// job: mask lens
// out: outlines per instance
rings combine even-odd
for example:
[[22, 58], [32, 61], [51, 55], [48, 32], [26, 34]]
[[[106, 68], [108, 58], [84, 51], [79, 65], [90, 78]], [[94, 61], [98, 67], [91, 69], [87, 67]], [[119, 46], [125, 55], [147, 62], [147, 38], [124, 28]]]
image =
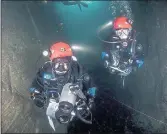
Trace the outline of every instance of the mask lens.
[[120, 29], [116, 31], [116, 35], [119, 37], [121, 38], [119, 39], [127, 39], [130, 31], [127, 29]]
[[69, 67], [69, 63], [66, 61], [60, 60], [56, 62], [54, 68], [56, 73], [59, 74], [64, 74], [68, 71]]
[[59, 63], [56, 63], [55, 66], [56, 70], [59, 66]]
[[121, 36], [121, 30], [117, 30], [116, 33], [117, 36]]
[[68, 66], [67, 63], [64, 63], [64, 69], [67, 70], [68, 70]]

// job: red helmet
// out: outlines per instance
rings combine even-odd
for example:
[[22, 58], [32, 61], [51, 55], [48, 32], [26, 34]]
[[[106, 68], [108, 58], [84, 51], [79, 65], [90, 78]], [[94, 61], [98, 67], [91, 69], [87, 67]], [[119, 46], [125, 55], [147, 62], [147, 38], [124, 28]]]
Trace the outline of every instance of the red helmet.
[[113, 28], [114, 30], [121, 29], [128, 29], [132, 28], [132, 25], [130, 24], [132, 24], [130, 20], [128, 18], [124, 17], [117, 17], [113, 22]]
[[50, 60], [52, 60], [56, 58], [61, 58], [66, 57], [73, 56], [73, 54], [70, 46], [67, 44], [63, 42], [59, 42], [54, 44], [50, 47], [50, 52], [51, 52], [50, 56]]

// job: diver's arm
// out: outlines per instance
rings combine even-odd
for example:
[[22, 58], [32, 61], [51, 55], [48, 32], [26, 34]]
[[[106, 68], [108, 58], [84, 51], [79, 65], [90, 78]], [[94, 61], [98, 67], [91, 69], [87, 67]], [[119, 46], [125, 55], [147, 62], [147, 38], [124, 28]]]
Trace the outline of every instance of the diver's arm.
[[[103, 53], [102, 51], [101, 55], [102, 60], [106, 61], [104, 60], [109, 60], [109, 55], [110, 57], [109, 53], [111, 48], [109, 47], [113, 44], [104, 43], [103, 46]], [[109, 42], [111, 37], [110, 38], [110, 35], [107, 39]]]
[[138, 39], [139, 39], [139, 34], [135, 33], [137, 32], [135, 30], [134, 33], [133, 39], [135, 42], [135, 49], [134, 47], [135, 51], [134, 49], [135, 53], [133, 57], [132, 56], [133, 64], [132, 65], [136, 68], [140, 68], [144, 63], [144, 48], [142, 44], [135, 40]]
[[35, 78], [34, 79], [32, 83], [30, 89], [29, 87], [30, 96], [34, 103], [37, 107], [42, 108], [44, 105], [44, 99], [43, 94], [42, 94], [44, 90], [43, 86], [44, 85], [40, 83], [43, 83], [43, 80], [41, 76], [40, 75], [41, 71], [38, 71]]
[[97, 90], [97, 87], [95, 85], [95, 83], [94, 83], [92, 78], [91, 77], [88, 84], [88, 88], [89, 87], [87, 92], [91, 97], [95, 98]]
[[144, 59], [143, 46], [142, 44], [137, 44], [136, 47], [140, 46], [143, 48], [139, 51], [136, 50], [135, 60], [134, 63], [136, 66], [136, 67], [140, 68], [144, 63]]
[[46, 72], [47, 72], [50, 67], [50, 63], [45, 63], [47, 64], [43, 64], [45, 65], [40, 68], [39, 69], [37, 73], [36, 74], [35, 78], [34, 78], [30, 88], [29, 87], [30, 94], [34, 93], [35, 90], [37, 90], [41, 93], [43, 91], [44, 83], [45, 79], [43, 78], [45, 73]]
[[92, 92], [91, 96], [92, 95], [95, 96], [95, 92], [96, 88], [94, 88], [95, 86], [92, 79], [88, 73], [87, 72], [85, 68], [78, 63], [80, 62], [78, 62], [76, 57], [71, 58], [73, 59], [73, 61], [78, 69], [79, 77], [78, 76], [78, 81], [82, 86], [82, 91], [87, 94], [88, 93], [89, 95], [88, 91], [92, 89], [94, 91], [94, 94]]
[[94, 83], [92, 78], [87, 72], [84, 68], [82, 71], [83, 75], [83, 82], [82, 80], [83, 86], [83, 91], [88, 95], [91, 97], [95, 98], [97, 87], [96, 89], [95, 83]]
[[86, 96], [88, 104], [88, 105], [91, 110], [95, 105], [94, 101], [96, 97], [97, 91], [97, 87], [96, 87], [94, 82], [93, 81], [93, 80], [89, 74], [84, 71], [86, 70], [83, 70], [83, 76], [84, 74], [83, 81], [83, 92], [87, 97]]
[[29, 89], [30, 96], [34, 103], [37, 107], [43, 107], [44, 105], [43, 100], [42, 97], [43, 99], [42, 91], [43, 93], [43, 89], [42, 85], [41, 87], [39, 83], [43, 83], [43, 80], [40, 75], [40, 71], [38, 71], [35, 78], [34, 79], [32, 83], [30, 88]]
[[45, 82], [49, 82], [48, 78], [48, 74], [50, 77], [50, 74], [46, 72], [48, 72], [48, 69], [49, 71], [51, 67], [48, 63], [47, 66], [45, 63], [44, 66], [39, 69], [36, 75], [36, 76], [33, 81], [30, 88], [29, 89], [30, 94], [31, 98], [36, 106], [42, 108], [44, 105], [44, 95], [43, 97], [44, 85], [47, 83]]

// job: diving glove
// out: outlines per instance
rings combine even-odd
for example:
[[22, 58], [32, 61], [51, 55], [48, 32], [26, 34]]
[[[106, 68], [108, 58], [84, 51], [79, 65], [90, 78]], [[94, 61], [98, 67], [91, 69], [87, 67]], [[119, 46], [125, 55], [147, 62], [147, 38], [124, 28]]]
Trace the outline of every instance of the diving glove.
[[144, 61], [142, 60], [136, 60], [136, 62], [138, 66], [139, 69], [144, 63]]
[[44, 107], [45, 102], [45, 98], [44, 97], [40, 92], [40, 91], [35, 88], [31, 88], [29, 89], [31, 97], [31, 98], [34, 102], [37, 107], [42, 108]]
[[97, 88], [96, 90], [96, 87], [91, 87], [93, 88], [89, 88], [87, 93], [92, 97], [95, 98]]

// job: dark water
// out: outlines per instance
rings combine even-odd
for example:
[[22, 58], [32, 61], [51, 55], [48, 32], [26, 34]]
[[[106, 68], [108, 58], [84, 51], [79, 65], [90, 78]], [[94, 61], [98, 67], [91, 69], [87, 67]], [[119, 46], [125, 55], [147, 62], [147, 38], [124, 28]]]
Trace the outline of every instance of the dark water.
[[[71, 45], [76, 45], [82, 48], [80, 51], [76, 51], [75, 53], [81, 64], [85, 66], [91, 75], [99, 90], [96, 99], [96, 108], [94, 111], [94, 120], [92, 125], [86, 125], [77, 120], [71, 123], [68, 128], [69, 133], [94, 132], [117, 132], [121, 133], [131, 131], [136, 133], [149, 131], [158, 132], [166, 132], [166, 119], [167, 115], [166, 108], [166, 96], [167, 92], [166, 81], [167, 81], [166, 68], [167, 63], [164, 57], [167, 55], [166, 38], [167, 32], [165, 10], [167, 13], [165, 2], [155, 3], [157, 2], [130, 2], [122, 1], [118, 2], [114, 1], [93, 1], [89, 4], [89, 8], [83, 8], [82, 13], [77, 6], [73, 6], [69, 7], [57, 2], [49, 2], [46, 4], [39, 2], [22, 2], [12, 3], [4, 2], [3, 9], [3, 25], [5, 29], [2, 34], [12, 37], [9, 39], [3, 38], [2, 48], [4, 52], [5, 62], [6, 58], [6, 55], [10, 57], [17, 55], [11, 64], [13, 67], [18, 64], [15, 71], [18, 70], [24, 70], [20, 73], [16, 73], [12, 79], [13, 87], [17, 88], [24, 96], [29, 96], [25, 92], [32, 79], [35, 72], [35, 65], [41, 51], [48, 48], [53, 43], [59, 41], [63, 41], [67, 42]], [[119, 77], [109, 75], [107, 71], [103, 68], [102, 62], [100, 56], [102, 44], [96, 37], [96, 31], [99, 26], [119, 15], [126, 15], [134, 20], [134, 27], [140, 34], [139, 39], [142, 44], [145, 44], [145, 65], [137, 72], [128, 77], [125, 88], [121, 89], [121, 84]], [[37, 128], [42, 130], [38, 132], [52, 132], [48, 129], [43, 129], [47, 126], [44, 119], [40, 119], [40, 115], [38, 120], [33, 117], [32, 121], [35, 122], [35, 129]], [[20, 129], [17, 130], [17, 126], [11, 124], [12, 128], [3, 132], [30, 132], [28, 128], [24, 131]], [[22, 123], [19, 118], [14, 121], [21, 125]], [[38, 66], [43, 63], [42, 58]], [[13, 81], [14, 77], [20, 81]], [[15, 26], [15, 29], [10, 30], [10, 28]], [[36, 127], [37, 121], [40, 126]], [[19, 37], [22, 41], [17, 41]], [[35, 111], [30, 110], [32, 114]], [[10, 52], [14, 52], [13, 56]], [[31, 125], [27, 123], [27, 127]], [[7, 55], [5, 52], [10, 53]], [[9, 48], [15, 48], [14, 50]]]

